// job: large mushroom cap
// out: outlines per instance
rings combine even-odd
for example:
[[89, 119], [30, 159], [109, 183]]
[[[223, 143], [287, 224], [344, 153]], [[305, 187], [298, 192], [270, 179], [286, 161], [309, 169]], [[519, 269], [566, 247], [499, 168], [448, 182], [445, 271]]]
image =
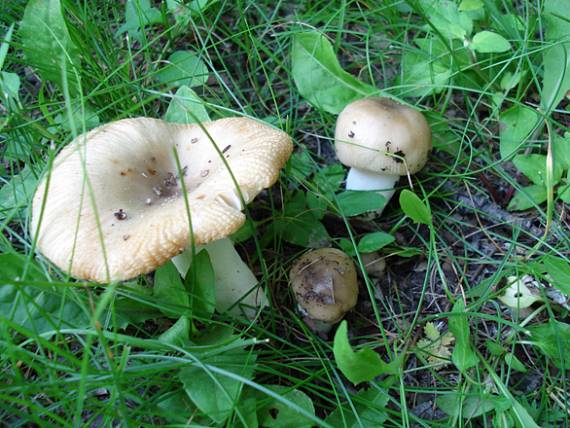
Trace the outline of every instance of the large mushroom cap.
[[[53, 166], [36, 190], [32, 208], [32, 232], [36, 234], [38, 249], [56, 265], [76, 278], [104, 282], [128, 279], [153, 270], [186, 248], [191, 236], [186, 199], [189, 205], [194, 243], [202, 244], [224, 237], [236, 231], [245, 221], [237, 184], [246, 203], [277, 180], [279, 172], [292, 152], [292, 144], [288, 135], [256, 121], [243, 118], [228, 118], [197, 125], [180, 125], [149, 118], [135, 118], [110, 123], [78, 137], [55, 157]], [[177, 167], [175, 149], [178, 154], [181, 170]], [[184, 195], [181, 179], [187, 191]]]
[[380, 174], [403, 175], [412, 174], [420, 170], [426, 163], [428, 154], [431, 149], [431, 131], [423, 115], [414, 109], [387, 98], [368, 98], [355, 101], [347, 105], [338, 117], [335, 132], [335, 144], [337, 156], [342, 163], [348, 166]]

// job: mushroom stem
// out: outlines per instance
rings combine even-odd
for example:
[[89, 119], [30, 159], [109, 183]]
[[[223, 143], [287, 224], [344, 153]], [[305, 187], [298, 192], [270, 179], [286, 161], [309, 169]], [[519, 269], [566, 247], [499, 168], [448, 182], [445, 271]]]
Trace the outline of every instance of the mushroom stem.
[[[219, 312], [227, 311], [234, 316], [244, 314], [251, 320], [259, 309], [267, 306], [267, 299], [255, 276], [237, 252], [230, 238], [223, 238], [204, 245], [196, 246], [195, 252], [205, 249], [209, 254], [215, 276], [216, 308]], [[181, 275], [185, 277], [192, 262], [192, 250], [188, 248], [182, 253], [172, 258], [174, 264]], [[236, 305], [237, 301], [241, 304]]]
[[394, 187], [400, 177], [399, 175], [385, 174], [379, 174], [353, 167], [350, 169], [346, 179], [346, 190], [374, 190], [386, 198], [386, 204], [387, 204], [395, 192]]

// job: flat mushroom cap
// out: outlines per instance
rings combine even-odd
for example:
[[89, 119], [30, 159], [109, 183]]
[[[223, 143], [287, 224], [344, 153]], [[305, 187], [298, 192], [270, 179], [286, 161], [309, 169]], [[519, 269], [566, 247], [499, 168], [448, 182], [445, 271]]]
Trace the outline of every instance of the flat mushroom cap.
[[[51, 169], [36, 190], [32, 207], [32, 231], [37, 237], [37, 248], [56, 265], [76, 278], [101, 282], [124, 280], [152, 271], [185, 249], [193, 235], [195, 244], [204, 244], [235, 232], [244, 222], [243, 205], [235, 183], [239, 186], [245, 203], [249, 202], [263, 189], [271, 186], [277, 180], [279, 172], [292, 152], [292, 144], [288, 135], [256, 121], [244, 118], [229, 118], [201, 124], [181, 125], [148, 118], [135, 118], [108, 123], [78, 137], [58, 154]], [[190, 225], [181, 179], [184, 183], [191, 218], [192, 234]], [[174, 148], [178, 154], [181, 169], [177, 168]]]
[[403, 175], [416, 173], [425, 165], [431, 146], [431, 131], [423, 115], [414, 109], [387, 98], [368, 98], [355, 101], [346, 106], [340, 114], [337, 120], [335, 132], [335, 145], [337, 156], [342, 163], [348, 166], [380, 174]]

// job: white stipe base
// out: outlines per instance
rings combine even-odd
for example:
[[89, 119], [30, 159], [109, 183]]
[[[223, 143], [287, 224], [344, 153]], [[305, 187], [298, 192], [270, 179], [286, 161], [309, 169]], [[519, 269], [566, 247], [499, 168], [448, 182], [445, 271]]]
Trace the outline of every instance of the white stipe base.
[[346, 181], [346, 190], [367, 190], [365, 191], [375, 190], [386, 198], [386, 204], [387, 204], [395, 192], [394, 187], [400, 177], [399, 175], [383, 174], [378, 174], [356, 168], [350, 168]]

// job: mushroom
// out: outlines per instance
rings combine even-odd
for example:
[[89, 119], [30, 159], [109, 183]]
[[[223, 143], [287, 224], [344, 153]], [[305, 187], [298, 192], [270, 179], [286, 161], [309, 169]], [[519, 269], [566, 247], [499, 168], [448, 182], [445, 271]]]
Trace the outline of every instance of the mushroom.
[[135, 118], [122, 120], [106, 124], [78, 137], [57, 155], [50, 170], [38, 186], [33, 200], [31, 225], [39, 251], [57, 266], [75, 278], [103, 283], [124, 280], [152, 271], [173, 257], [185, 251], [190, 244], [201, 245], [225, 238], [239, 228], [246, 221], [242, 210], [259, 192], [273, 184], [292, 151], [292, 144], [288, 135], [256, 121], [244, 118], [229, 118], [200, 124], [182, 125], [149, 118]]
[[350, 257], [340, 250], [332, 248], [324, 248], [307, 252], [296, 261], [290, 270], [290, 285], [296, 299], [300, 313], [304, 316], [310, 327], [319, 332], [327, 332], [331, 327], [342, 319], [346, 313], [356, 305], [358, 294], [358, 289], [356, 271], [354, 264]]
[[338, 158], [345, 165], [351, 167], [346, 180], [346, 189], [351, 190], [376, 190], [385, 197], [387, 203], [394, 193], [394, 187], [400, 176], [417, 173], [425, 164], [431, 147], [431, 131], [423, 115], [414, 109], [387, 98], [366, 98], [351, 103], [344, 108], [337, 120], [335, 132], [335, 147]]
[[360, 254], [363, 265], [367, 274], [375, 278], [381, 278], [384, 276], [386, 268], [386, 262], [382, 257], [379, 252], [375, 251], [370, 253], [362, 253]]

